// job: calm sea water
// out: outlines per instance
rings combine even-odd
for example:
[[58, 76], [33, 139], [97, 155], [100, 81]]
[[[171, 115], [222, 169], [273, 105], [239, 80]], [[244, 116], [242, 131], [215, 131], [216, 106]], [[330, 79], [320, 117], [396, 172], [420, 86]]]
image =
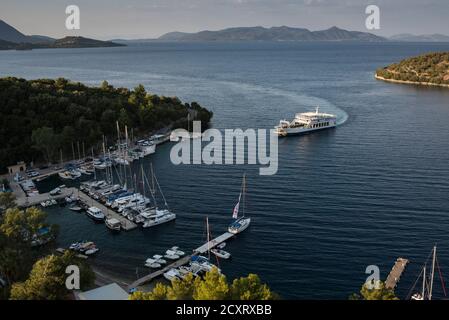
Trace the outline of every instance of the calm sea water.
[[[145, 164], [152, 162], [171, 209], [179, 215], [176, 222], [148, 230], [139, 230], [113, 235], [102, 225], [96, 225], [85, 216], [59, 208], [49, 209], [50, 220], [61, 225], [60, 245], [64, 246], [76, 240], [87, 239], [97, 242], [101, 251], [93, 261], [99, 268], [130, 281], [145, 273], [143, 261], [175, 244], [189, 251], [205, 242], [205, 217], [209, 216], [213, 235], [224, 233], [237, 199], [243, 171], [248, 175], [248, 197], [247, 214], [253, 218], [251, 227], [228, 244], [227, 248], [233, 255], [232, 260], [219, 264], [229, 279], [255, 272], [284, 298], [315, 299], [345, 299], [365, 281], [365, 267], [375, 264], [381, 268], [381, 277], [385, 279], [397, 256], [409, 258], [411, 262], [396, 292], [402, 297], [407, 294], [432, 246], [437, 242], [441, 269], [449, 272], [449, 147], [449, 90], [389, 84], [372, 79], [375, 69], [406, 57], [432, 51], [449, 51], [449, 44], [384, 43], [380, 44], [330, 43], [155, 43], [147, 45], [122, 48], [35, 50], [28, 52], [0, 52], [0, 75], [28, 78], [63, 77], [97, 86], [104, 78], [116, 86], [134, 87], [141, 82], [149, 91], [199, 103], [214, 111], [213, 128], [270, 128], [282, 118], [290, 118], [297, 112], [308, 111], [318, 105], [324, 110], [337, 114], [342, 125], [335, 130], [281, 140], [279, 147], [279, 172], [273, 176], [259, 176], [257, 166], [173, 166], [169, 160], [170, 144], [163, 145]], [[441, 285], [436, 283], [436, 295], [442, 297]], [[61, 184], [55, 178], [47, 184]]]

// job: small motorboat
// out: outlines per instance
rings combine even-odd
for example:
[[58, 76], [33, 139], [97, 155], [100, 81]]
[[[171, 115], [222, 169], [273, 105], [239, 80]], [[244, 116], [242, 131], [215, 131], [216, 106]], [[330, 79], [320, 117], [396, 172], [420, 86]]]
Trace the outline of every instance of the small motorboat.
[[166, 264], [167, 262], [166, 260], [162, 259], [164, 257], [161, 255], [154, 255], [153, 258], [154, 260], [155, 258], [156, 262], [162, 265]]
[[180, 256], [184, 256], [185, 254], [186, 253], [178, 249], [180, 248], [176, 246], [173, 246], [170, 250], [174, 252], [175, 252], [176, 255]]
[[85, 242], [81, 243], [78, 249], [78, 251], [83, 252], [84, 252], [93, 248], [95, 248], [95, 246], [94, 242], [93, 242], [87, 241], [89, 242]]
[[180, 273], [177, 269], [173, 268], [168, 271], [164, 273], [164, 276], [167, 280], [171, 281], [175, 279], [181, 279], [181, 277]]
[[50, 191], [49, 194], [53, 196], [60, 194], [62, 193], [60, 192], [62, 192], [60, 188], [58, 188], [60, 187], [56, 188]]
[[99, 249], [95, 246], [92, 247], [84, 252], [85, 255], [92, 255], [99, 251]]
[[228, 252], [221, 249], [211, 249], [211, 252], [218, 257], [224, 259], [229, 259], [231, 256], [232, 255]]
[[101, 210], [95, 207], [91, 207], [87, 209], [87, 215], [93, 219], [93, 220], [98, 221], [104, 221], [105, 217], [105, 216]]
[[166, 258], [170, 260], [176, 260], [180, 258], [180, 256], [176, 254], [176, 252], [171, 250], [167, 250], [165, 255], [163, 256]]
[[161, 264], [156, 261], [158, 260], [149, 258], [145, 261], [145, 266], [153, 269], [157, 269], [161, 267]]
[[109, 218], [105, 220], [105, 224], [110, 230], [115, 231], [120, 231], [121, 227], [121, 223], [118, 219], [114, 218]]
[[76, 211], [74, 212], [79, 212], [83, 210], [80, 206], [78, 206], [74, 205], [74, 206], [69, 207], [69, 210]]
[[78, 251], [80, 247], [82, 244], [82, 242], [77, 242], [72, 244], [71, 244], [69, 248], [71, 250], [73, 250]]
[[218, 245], [217, 246], [218, 249], [224, 249], [226, 246], [226, 242], [223, 242]]

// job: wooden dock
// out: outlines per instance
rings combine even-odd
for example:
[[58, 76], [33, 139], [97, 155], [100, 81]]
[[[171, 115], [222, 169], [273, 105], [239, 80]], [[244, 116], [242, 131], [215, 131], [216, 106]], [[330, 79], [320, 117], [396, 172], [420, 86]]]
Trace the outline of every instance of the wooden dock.
[[129, 285], [128, 290], [141, 286], [164, 274], [166, 272], [173, 268], [177, 268], [188, 263], [193, 255], [203, 254], [207, 252], [208, 250], [213, 248], [218, 245], [228, 240], [235, 235], [226, 231], [225, 233], [203, 245], [194, 250], [192, 255], [188, 255], [179, 259], [163, 268], [147, 275], [137, 280], [133, 283]]
[[398, 258], [392, 268], [385, 282], [385, 287], [388, 289], [394, 290], [399, 282], [400, 278], [410, 260], [402, 258]]
[[209, 250], [215, 247], [221, 243], [226, 241], [234, 236], [234, 234], [227, 232], [225, 232], [225, 233], [216, 238], [201, 246], [194, 250], [194, 253], [199, 254], [203, 254], [207, 252]]
[[115, 218], [121, 222], [122, 228], [123, 230], [127, 231], [132, 230], [138, 227], [138, 225], [119, 214], [113, 210], [105, 206], [99, 202], [94, 199], [93, 199], [83, 192], [79, 190], [77, 190], [79, 198], [88, 205], [91, 206], [96, 207], [102, 211], [105, 215], [106, 217], [111, 218]]
[[129, 285], [128, 290], [133, 289], [131, 288], [136, 288], [146, 283], [150, 282], [154, 279], [162, 275], [169, 270], [173, 268], [176, 268], [186, 264], [189, 262], [192, 256], [188, 255], [181, 258], [161, 269], [147, 275], [141, 278], [140, 278], [133, 283]]

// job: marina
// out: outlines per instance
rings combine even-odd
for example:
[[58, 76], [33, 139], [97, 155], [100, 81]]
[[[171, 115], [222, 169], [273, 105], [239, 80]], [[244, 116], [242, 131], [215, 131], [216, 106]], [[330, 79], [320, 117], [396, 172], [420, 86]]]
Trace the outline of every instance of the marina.
[[[440, 43], [416, 44], [404, 43], [259, 43], [175, 44], [171, 47], [156, 43], [147, 46], [122, 48], [119, 53], [108, 51], [104, 48], [52, 51], [52, 59], [46, 59], [44, 52], [4, 52], [0, 62], [3, 73], [31, 79], [63, 77], [96, 85], [105, 80], [117, 87], [131, 88], [139, 82], [156, 92], [198, 102], [214, 111], [214, 128], [272, 128], [281, 119], [292, 120], [296, 113], [307, 112], [319, 104], [321, 112], [337, 115], [338, 129], [321, 130], [308, 135], [279, 140], [279, 173], [273, 176], [260, 177], [252, 166], [174, 165], [170, 162], [170, 145], [157, 145], [155, 153], [130, 164], [137, 167], [142, 162], [147, 170], [151, 161], [171, 207], [177, 216], [176, 222], [117, 234], [66, 207], [55, 206], [47, 208], [49, 223], [61, 225], [58, 246], [66, 247], [78, 239], [92, 239], [102, 250], [91, 263], [131, 283], [136, 279], [136, 266], [142, 268], [146, 258], [177, 244], [188, 252], [205, 243], [203, 218], [207, 214], [218, 236], [227, 231], [240, 177], [245, 169], [251, 181], [251, 205], [247, 210], [252, 220], [250, 226], [224, 249], [232, 253], [232, 262], [224, 261], [221, 267], [229, 279], [255, 272], [284, 298], [303, 299], [347, 299], [348, 295], [359, 290], [364, 280], [364, 266], [378, 263], [385, 280], [398, 256], [418, 263], [409, 263], [394, 292], [400, 297], [405, 297], [417, 274], [414, 269], [436, 241], [439, 246], [441, 268], [447, 271], [449, 247], [447, 241], [448, 175], [447, 120], [449, 116], [446, 91], [401, 86], [375, 81], [372, 74], [376, 68], [415, 54], [449, 50], [449, 45]], [[63, 184], [76, 188], [80, 180], [91, 179], [85, 175], [75, 180], [61, 181], [57, 175], [52, 175], [36, 185], [46, 191]], [[166, 74], [168, 77], [132, 76], [129, 70], [140, 70], [139, 75]], [[70, 60], [71, 68], [60, 69], [59, 61]], [[104, 179], [106, 169], [99, 169], [97, 179]], [[438, 282], [433, 298], [441, 296]], [[235, 51], [233, 64], [225, 63]], [[204, 66], [209, 58], [218, 63]], [[410, 233], [421, 241], [411, 241]], [[82, 53], [89, 53], [87, 61]]]

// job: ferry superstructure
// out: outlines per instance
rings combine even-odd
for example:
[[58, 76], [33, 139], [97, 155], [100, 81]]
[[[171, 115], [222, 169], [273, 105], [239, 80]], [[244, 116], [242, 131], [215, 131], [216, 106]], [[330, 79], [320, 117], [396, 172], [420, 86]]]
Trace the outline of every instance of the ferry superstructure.
[[332, 114], [322, 113], [319, 112], [318, 106], [314, 112], [310, 112], [300, 113], [296, 114], [294, 119], [290, 122], [286, 120], [281, 120], [278, 126], [275, 127], [275, 131], [278, 136], [283, 136], [304, 134], [309, 132], [331, 128], [336, 127], [336, 116]]

